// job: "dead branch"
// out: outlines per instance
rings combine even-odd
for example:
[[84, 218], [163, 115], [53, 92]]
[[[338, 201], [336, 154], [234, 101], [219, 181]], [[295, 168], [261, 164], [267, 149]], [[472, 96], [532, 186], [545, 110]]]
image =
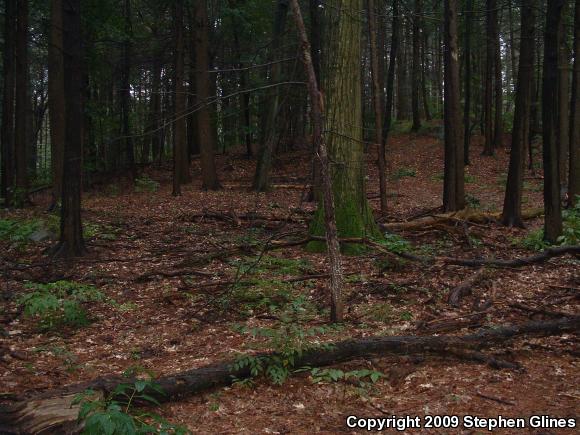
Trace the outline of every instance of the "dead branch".
[[457, 286], [451, 290], [448, 299], [448, 303], [453, 306], [458, 307], [462, 298], [467, 295], [471, 294], [473, 286], [474, 286], [483, 280], [486, 276], [485, 269], [481, 269], [462, 282]]
[[[481, 330], [476, 333], [462, 336], [379, 336], [338, 342], [330, 347], [310, 349], [294, 362], [296, 367], [308, 366], [312, 367], [332, 365], [352, 359], [377, 355], [393, 355], [406, 356], [416, 354], [422, 355], [426, 354], [448, 356], [461, 351], [470, 359], [487, 363], [498, 360], [477, 353], [482, 349], [504, 344], [515, 338], [527, 335], [552, 336], [567, 333], [578, 333], [580, 329], [580, 316], [547, 322], [530, 322], [519, 325], [499, 326]], [[110, 376], [45, 392], [14, 404], [0, 406], [0, 432], [11, 434], [54, 433], [64, 434], [78, 432], [79, 428], [77, 424], [78, 405], [71, 405], [75, 394], [90, 389], [106, 395], [111, 393], [118, 384], [132, 381], [118, 376]], [[241, 379], [248, 378], [251, 374], [249, 368], [232, 369], [233, 360], [160, 377], [157, 382], [165, 393], [161, 395], [155, 391], [146, 392], [161, 401], [176, 400], [185, 395], [194, 394], [213, 388], [231, 384], [234, 378]], [[255, 357], [269, 357], [273, 354], [262, 354]]]

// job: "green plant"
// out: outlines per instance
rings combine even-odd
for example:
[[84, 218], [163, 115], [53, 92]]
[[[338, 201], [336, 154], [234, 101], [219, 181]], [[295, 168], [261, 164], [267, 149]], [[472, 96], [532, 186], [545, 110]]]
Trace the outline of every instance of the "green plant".
[[0, 219], [0, 239], [21, 244], [28, 242], [31, 235], [40, 228], [41, 221], [37, 220], [24, 220]]
[[100, 398], [93, 390], [87, 390], [76, 397], [73, 403], [80, 405], [78, 420], [83, 423], [83, 435], [121, 435], [144, 434], [169, 434], [182, 435], [190, 432], [185, 428], [171, 423], [154, 413], [138, 411], [135, 407], [135, 403], [154, 405], [159, 405], [158, 400], [153, 395], [158, 396], [164, 394], [159, 385], [152, 381], [152, 378], [136, 379], [132, 382], [119, 384], [106, 398]]
[[283, 311], [279, 313], [279, 323], [274, 327], [266, 327], [248, 328], [244, 326], [237, 327], [238, 332], [248, 334], [255, 338], [260, 337], [267, 340], [262, 347], [273, 350], [272, 354], [255, 356], [244, 354], [239, 356], [230, 369], [234, 372], [244, 368], [248, 368], [252, 377], [263, 375], [276, 385], [280, 385], [284, 383], [294, 369], [296, 364], [305, 351], [313, 348], [330, 347], [329, 345], [312, 343], [309, 339], [338, 329], [336, 325], [328, 326], [304, 327], [300, 321], [305, 312], [304, 303], [304, 298], [297, 298]]
[[382, 245], [388, 250], [395, 253], [399, 253], [399, 254], [411, 251], [412, 247], [411, 243], [400, 236], [396, 234], [388, 232], [384, 234], [384, 240], [377, 241]]
[[465, 173], [464, 176], [464, 182], [467, 183], [467, 184], [476, 182], [476, 177], [472, 175]]
[[384, 376], [382, 373], [374, 370], [364, 369], [345, 372], [339, 369], [327, 368], [312, 368], [310, 371], [313, 383], [347, 381], [345, 380], [354, 379], [360, 381], [368, 378], [371, 383], [375, 383]]
[[[562, 211], [563, 227], [562, 235], [558, 237], [556, 245], [575, 245], [580, 243], [580, 201], [577, 201], [575, 207]], [[542, 250], [547, 248], [551, 245], [544, 240], [544, 232], [543, 228], [539, 228], [530, 232], [524, 237], [520, 239], [516, 239], [514, 243], [530, 250]]]
[[27, 284], [26, 288], [33, 290], [20, 297], [16, 303], [24, 307], [24, 316], [38, 318], [41, 329], [50, 329], [64, 325], [79, 327], [89, 323], [87, 313], [82, 304], [88, 302], [100, 301], [104, 300], [104, 294], [93, 286], [69, 281], [59, 281], [52, 283], [45, 284], [35, 283]]
[[403, 167], [399, 168], [395, 171], [394, 171], [392, 175], [393, 179], [397, 180], [401, 179], [405, 177], [416, 177], [416, 170], [411, 168]]
[[443, 181], [444, 179], [444, 173], [438, 173], [433, 175], [432, 174], [431, 179], [433, 181]]
[[383, 302], [381, 303], [376, 303], [370, 306], [366, 311], [365, 317], [367, 317], [374, 321], [385, 322], [390, 322], [393, 318], [393, 308], [391, 304], [387, 302]]
[[476, 209], [477, 209], [481, 207], [481, 203], [479, 199], [473, 195], [469, 194], [465, 194], [465, 200], [469, 208]]
[[139, 178], [135, 178], [135, 192], [155, 192], [158, 190], [160, 183], [154, 180], [153, 180], [144, 174]]

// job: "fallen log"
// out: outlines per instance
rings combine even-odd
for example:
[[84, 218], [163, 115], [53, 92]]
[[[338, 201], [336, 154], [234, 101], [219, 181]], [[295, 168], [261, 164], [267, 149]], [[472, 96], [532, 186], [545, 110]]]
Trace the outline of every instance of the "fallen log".
[[[519, 325], [499, 326], [481, 330], [477, 333], [461, 336], [382, 336], [342, 341], [323, 348], [314, 348], [303, 353], [295, 362], [295, 367], [307, 366], [312, 367], [332, 365], [352, 359], [376, 355], [396, 355], [403, 356], [425, 354], [445, 356], [462, 355], [473, 351], [491, 347], [525, 335], [548, 336], [580, 332], [580, 316], [547, 322], [530, 322]], [[110, 394], [118, 384], [135, 381], [119, 376], [110, 376], [45, 392], [21, 401], [13, 405], [0, 405], [0, 433], [13, 434], [70, 434], [79, 432], [77, 421], [78, 405], [72, 405], [75, 394], [90, 389], [105, 395]], [[162, 395], [154, 390], [146, 392], [160, 401], [176, 400], [183, 396], [201, 392], [213, 388], [231, 384], [234, 378], [243, 379], [250, 377], [251, 373], [248, 367], [232, 370], [232, 360], [161, 377], [155, 381], [166, 394]], [[488, 363], [498, 362], [477, 352], [471, 352], [478, 361]], [[256, 356], [271, 356], [274, 354], [262, 354]]]
[[[459, 211], [422, 217], [415, 220], [404, 222], [397, 222], [382, 224], [381, 228], [385, 230], [412, 230], [426, 227], [435, 224], [446, 222], [451, 222], [464, 221], [479, 224], [484, 224], [492, 222], [500, 222], [501, 212], [489, 213], [484, 213], [468, 209]], [[543, 209], [536, 209], [524, 210], [522, 213], [522, 219], [532, 219], [543, 215]]]

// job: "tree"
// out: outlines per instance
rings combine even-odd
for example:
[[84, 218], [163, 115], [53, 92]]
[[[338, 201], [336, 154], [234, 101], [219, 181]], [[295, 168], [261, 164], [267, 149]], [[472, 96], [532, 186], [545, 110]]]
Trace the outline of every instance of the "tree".
[[64, 165], [63, 174], [60, 240], [56, 251], [57, 255], [68, 257], [81, 256], [85, 251], [81, 217], [81, 185], [83, 126], [83, 95], [81, 14], [80, 9], [81, 0], [63, 0], [63, 43], [64, 55], [63, 62], [64, 68], [65, 122]]
[[[273, 155], [277, 144], [279, 140], [279, 127], [277, 124], [280, 112], [280, 88], [277, 86], [270, 92], [266, 117], [265, 135], [260, 148], [253, 184], [253, 189], [257, 191], [265, 191], [269, 189], [269, 179]], [[271, 82], [276, 83], [281, 79], [281, 65], [275, 61], [279, 55], [281, 38], [285, 31], [288, 8], [288, 0], [278, 0], [276, 4], [276, 9], [274, 21], [273, 36], [269, 58], [273, 64], [271, 70]]]
[[132, 135], [131, 131], [130, 116], [131, 86], [130, 81], [131, 67], [132, 45], [131, 39], [132, 35], [131, 4], [131, 0], [124, 0], [124, 30], [125, 32], [123, 44], [123, 51], [121, 65], [121, 74], [119, 95], [121, 124], [121, 135], [124, 148], [125, 159], [124, 163], [129, 170], [129, 173], [132, 179], [136, 179], [136, 170]]
[[489, 156], [493, 155], [494, 151], [493, 125], [492, 114], [492, 93], [493, 71], [495, 56], [495, 47], [494, 38], [495, 30], [494, 18], [498, 18], [494, 13], [497, 7], [497, 0], [487, 0], [486, 5], [486, 54], [485, 61], [483, 113], [484, 117], [484, 146], [483, 155]]
[[417, 132], [420, 129], [421, 125], [419, 109], [419, 87], [421, 82], [420, 47], [420, 18], [422, 11], [422, 5], [421, 0], [415, 0], [413, 19], [412, 55], [412, 81], [411, 85], [412, 89], [412, 124], [411, 131]]
[[544, 186], [544, 208], [545, 212], [544, 233], [545, 240], [551, 243], [555, 243], [562, 232], [562, 218], [560, 197], [559, 158], [556, 133], [557, 125], [558, 92], [557, 88], [559, 40], [561, 28], [562, 12], [566, 0], [548, 0], [547, 4], [546, 23], [544, 34], [544, 56], [542, 90], [542, 114], [543, 148]]
[[569, 83], [569, 53], [567, 43], [567, 27], [566, 18], [568, 9], [567, 2], [564, 3], [558, 38], [558, 60], [557, 97], [558, 102], [557, 111], [557, 120], [556, 139], [558, 152], [560, 177], [560, 183], [561, 187], [565, 187], [568, 173], [567, 168], [569, 148], [570, 144], [569, 137], [570, 120], [569, 115], [570, 106], [569, 93], [570, 88]]
[[373, 102], [375, 118], [375, 143], [379, 146], [378, 155], [378, 161], [380, 196], [381, 212], [386, 214], [387, 208], [386, 175], [386, 165], [383, 147], [383, 139], [382, 135], [383, 119], [382, 103], [383, 98], [379, 75], [379, 58], [377, 42], [377, 14], [375, 8], [374, 0], [368, 0], [368, 6], [369, 38], [371, 57], [371, 67], [373, 87]]
[[[352, 120], [361, 120], [361, 71], [360, 67], [361, 53], [360, 39], [361, 35], [361, 24], [357, 14], [362, 8], [362, 0], [338, 0], [326, 15], [328, 35], [327, 41], [329, 45], [327, 62], [328, 66], [327, 73], [323, 78], [326, 100], [324, 105], [326, 112], [326, 129], [328, 133], [328, 154], [332, 163], [331, 174], [334, 198], [336, 203], [336, 221], [339, 237], [381, 237], [366, 197], [364, 169], [365, 163], [361, 127]], [[310, 229], [311, 234], [318, 236], [325, 234], [323, 203], [319, 201], [319, 205]], [[322, 250], [325, 246], [319, 242], [310, 242], [309, 249]], [[359, 247], [346, 245], [342, 248], [347, 252], [356, 252]]]
[[339, 244], [336, 224], [333, 192], [329, 170], [330, 165], [323, 130], [323, 109], [321, 104], [322, 100], [312, 59], [311, 51], [298, 0], [291, 0], [291, 6], [298, 31], [306, 73], [308, 78], [308, 88], [312, 107], [311, 114], [313, 126], [313, 141], [317, 147], [318, 156], [321, 163], [321, 172], [323, 183], [323, 199], [325, 214], [325, 229], [329, 255], [331, 274], [330, 272], [331, 290], [331, 322], [339, 322], [343, 321], [343, 307], [342, 294], [343, 278]]
[[535, 2], [530, 0], [521, 4], [521, 35], [519, 64], [516, 94], [515, 110], [512, 133], [512, 142], [509, 169], [501, 221], [505, 225], [523, 227], [521, 212], [521, 203], [525, 162], [525, 148], [528, 142], [532, 92], [534, 60]]
[[574, 30], [574, 43], [573, 47], [574, 53], [574, 62], [572, 80], [572, 92], [570, 120], [570, 144], [568, 192], [570, 205], [574, 206], [577, 202], [580, 195], [580, 127], [580, 88], [580, 0], [575, 0]]
[[202, 175], [203, 183], [201, 188], [211, 190], [217, 190], [221, 188], [217, 175], [214, 155], [215, 131], [212, 123], [210, 94], [211, 84], [210, 76], [209, 41], [209, 35], [210, 27], [207, 12], [207, 0], [199, 0], [194, 3], [195, 29], [195, 47], [196, 69], [196, 88], [198, 96], [198, 103], [200, 106], [198, 116], [198, 137], [200, 145], [200, 151]]
[[14, 186], [14, 114], [15, 61], [14, 63], [15, 51], [16, 15], [16, 0], [5, 0], [5, 7], [4, 39], [3, 70], [4, 79], [3, 88], [2, 115], [2, 123], [0, 135], [1, 145], [1, 174], [2, 174], [0, 195], [4, 198], [4, 206], [11, 206]]
[[500, 41], [498, 26], [498, 9], [496, 4], [496, 8], [492, 11], [493, 17], [492, 21], [493, 27], [494, 64], [495, 82], [495, 112], [494, 129], [493, 148], [497, 149], [502, 146], [503, 138], [503, 96], [502, 73]]
[[15, 194], [22, 200], [27, 199], [29, 182], [28, 175], [28, 153], [30, 133], [29, 124], [30, 109], [29, 80], [28, 39], [29, 31], [28, 27], [29, 11], [29, 4], [28, 0], [18, 0], [17, 5], [16, 55], [16, 74], [15, 93], [16, 97], [15, 106], [15, 159], [16, 181], [16, 189]]
[[460, 125], [459, 81], [457, 22], [457, 0], [444, 0], [444, 7], [444, 72], [445, 76], [444, 85], [444, 114], [445, 158], [443, 206], [445, 211], [456, 211], [464, 208], [465, 204], [464, 191], [464, 160]]
[[174, 60], [174, 121], [173, 140], [174, 144], [173, 157], [174, 172], [173, 177], [173, 195], [181, 195], [180, 186], [190, 181], [189, 170], [189, 159], [186, 138], [186, 122], [185, 118], [186, 104], [186, 100], [184, 82], [184, 33], [183, 26], [184, 4], [183, 0], [176, 0], [174, 7], [174, 41], [175, 45]]
[[48, 96], [50, 127], [51, 159], [53, 190], [53, 203], [52, 207], [54, 207], [61, 196], [64, 151], [65, 131], [65, 107], [64, 84], [63, 45], [62, 23], [62, 0], [51, 0], [50, 40], [48, 54], [48, 71], [49, 75], [48, 82]]
[[464, 52], [465, 63], [464, 86], [464, 115], [463, 119], [464, 135], [464, 165], [470, 165], [469, 156], [471, 133], [471, 76], [472, 72], [471, 63], [471, 33], [473, 10], [473, 0], [467, 0], [465, 10]]

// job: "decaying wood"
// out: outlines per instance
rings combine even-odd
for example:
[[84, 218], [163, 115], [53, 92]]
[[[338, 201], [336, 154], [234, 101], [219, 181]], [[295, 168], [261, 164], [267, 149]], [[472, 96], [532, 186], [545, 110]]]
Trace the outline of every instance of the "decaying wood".
[[458, 307], [462, 298], [467, 295], [471, 294], [473, 286], [474, 286], [486, 278], [486, 274], [485, 269], [482, 268], [451, 290], [448, 299], [448, 303], [453, 306]]
[[[549, 336], [580, 332], [580, 316], [546, 322], [530, 322], [519, 325], [498, 326], [481, 330], [476, 333], [462, 336], [383, 336], [341, 341], [329, 347], [312, 349], [303, 353], [295, 362], [296, 367], [308, 366], [312, 367], [332, 365], [352, 359], [376, 355], [436, 355], [445, 356], [462, 355], [474, 360], [487, 363], [497, 360], [480, 353], [481, 349], [504, 344], [512, 339], [526, 335]], [[90, 389], [106, 395], [113, 391], [118, 384], [132, 381], [118, 376], [111, 376], [80, 384], [71, 385], [57, 390], [51, 390], [14, 404], [0, 406], [0, 433], [15, 434], [60, 434], [75, 433], [78, 406], [72, 404], [74, 394]], [[154, 391], [146, 391], [161, 401], [175, 400], [185, 395], [193, 394], [213, 388], [231, 384], [234, 378], [243, 379], [251, 376], [248, 367], [232, 370], [232, 360], [161, 377], [156, 381], [165, 393], [161, 395]], [[273, 354], [263, 354], [260, 356], [270, 356]], [[507, 365], [498, 363], [501, 368]]]
[[[501, 212], [493, 213], [485, 213], [467, 209], [456, 212], [446, 213], [422, 217], [418, 219], [406, 222], [398, 222], [383, 224], [380, 226], [386, 230], [408, 230], [421, 229], [435, 224], [447, 222], [467, 221], [471, 223], [482, 224], [493, 222], [499, 222], [501, 216]], [[522, 212], [522, 219], [532, 219], [540, 216], [544, 213], [542, 209], [531, 209]]]

